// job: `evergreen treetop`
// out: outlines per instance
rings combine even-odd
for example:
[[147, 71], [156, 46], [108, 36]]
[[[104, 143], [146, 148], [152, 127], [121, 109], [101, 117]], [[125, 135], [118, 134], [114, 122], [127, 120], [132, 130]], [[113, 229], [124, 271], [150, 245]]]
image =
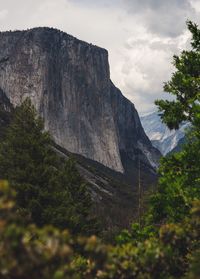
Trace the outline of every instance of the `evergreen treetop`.
[[30, 99], [26, 99], [20, 106], [16, 108], [10, 124], [6, 131], [5, 139], [0, 145], [0, 178], [8, 180], [15, 188], [17, 192], [17, 203], [21, 211], [28, 218], [37, 225], [42, 226], [46, 224], [52, 224], [60, 228], [67, 228], [77, 233], [89, 230], [89, 222], [88, 218], [91, 205], [90, 195], [85, 182], [81, 177], [76, 169], [74, 161], [70, 159], [67, 161], [58, 156], [55, 152], [52, 147], [53, 142], [48, 132], [44, 131], [44, 124], [41, 118], [37, 116], [35, 109], [31, 103]]

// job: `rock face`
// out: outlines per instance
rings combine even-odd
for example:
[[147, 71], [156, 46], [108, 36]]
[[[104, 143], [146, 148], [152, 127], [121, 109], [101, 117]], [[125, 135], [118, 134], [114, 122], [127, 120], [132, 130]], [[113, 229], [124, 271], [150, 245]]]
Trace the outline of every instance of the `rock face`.
[[0, 139], [4, 136], [4, 132], [5, 128], [9, 125], [11, 114], [11, 113], [13, 110], [13, 108], [9, 100], [3, 91], [0, 88]]
[[124, 172], [126, 158], [136, 161], [139, 157], [150, 168], [155, 167], [160, 154], [151, 144], [144, 132], [137, 113], [132, 103], [126, 99], [110, 80], [108, 54], [106, 50], [81, 41], [67, 34], [54, 29], [46, 28], [35, 28], [27, 31], [4, 32], [0, 33], [0, 88], [7, 96], [14, 106], [19, 105], [25, 97], [30, 97], [39, 114], [44, 118], [46, 129], [50, 131], [56, 143], [69, 151], [83, 156], [98, 162], [118, 172]]
[[185, 134], [186, 130], [190, 127], [189, 123], [185, 123], [181, 124], [179, 129], [177, 130], [169, 130], [167, 126], [163, 123], [162, 122], [160, 117], [156, 111], [152, 113], [145, 116], [141, 117], [141, 122], [143, 126], [145, 131], [152, 143], [154, 147], [155, 147], [164, 155], [166, 155], [171, 152], [180, 150], [181, 143], [182, 143], [185, 137]]

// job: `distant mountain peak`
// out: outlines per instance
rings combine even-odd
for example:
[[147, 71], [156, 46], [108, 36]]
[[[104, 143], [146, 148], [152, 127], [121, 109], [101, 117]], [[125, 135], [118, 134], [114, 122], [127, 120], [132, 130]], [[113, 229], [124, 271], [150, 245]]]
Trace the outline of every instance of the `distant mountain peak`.
[[182, 140], [185, 136], [185, 132], [189, 125], [188, 123], [183, 123], [178, 130], [171, 130], [163, 123], [162, 122], [160, 117], [157, 111], [150, 113], [140, 117], [142, 125], [147, 135], [151, 141], [154, 147], [158, 148], [163, 155], [165, 155], [171, 152], [178, 145], [180, 140], [182, 141]]

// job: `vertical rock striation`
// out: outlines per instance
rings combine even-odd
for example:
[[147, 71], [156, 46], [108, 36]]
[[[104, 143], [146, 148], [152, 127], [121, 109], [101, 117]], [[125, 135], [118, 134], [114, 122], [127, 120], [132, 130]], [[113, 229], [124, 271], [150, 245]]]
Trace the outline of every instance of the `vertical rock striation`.
[[140, 156], [142, 161], [151, 168], [156, 166], [159, 153], [153, 148], [142, 127], [136, 110], [131, 102], [126, 99], [110, 80], [108, 54], [106, 50], [81, 41], [67, 34], [54, 29], [46, 28], [36, 28], [26, 31], [4, 32], [0, 33], [0, 89], [3, 90], [14, 106], [20, 104], [24, 98], [30, 97], [38, 112], [44, 119], [46, 129], [50, 131], [56, 143], [73, 153], [79, 154], [96, 161], [118, 172], [124, 172], [125, 165], [123, 160], [128, 157], [134, 161]]

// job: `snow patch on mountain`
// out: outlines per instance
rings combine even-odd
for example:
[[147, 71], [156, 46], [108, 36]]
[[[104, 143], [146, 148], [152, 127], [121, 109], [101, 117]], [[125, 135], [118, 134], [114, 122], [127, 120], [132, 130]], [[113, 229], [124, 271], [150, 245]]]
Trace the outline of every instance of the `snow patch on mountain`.
[[147, 115], [143, 116], [140, 117], [142, 125], [147, 135], [151, 141], [154, 146], [158, 149], [159, 149], [162, 154], [165, 155], [172, 151], [178, 144], [181, 139], [185, 136], [185, 132], [189, 125], [188, 123], [183, 123], [178, 130], [169, 130], [166, 125], [162, 123], [161, 119], [157, 112], [154, 112]]

